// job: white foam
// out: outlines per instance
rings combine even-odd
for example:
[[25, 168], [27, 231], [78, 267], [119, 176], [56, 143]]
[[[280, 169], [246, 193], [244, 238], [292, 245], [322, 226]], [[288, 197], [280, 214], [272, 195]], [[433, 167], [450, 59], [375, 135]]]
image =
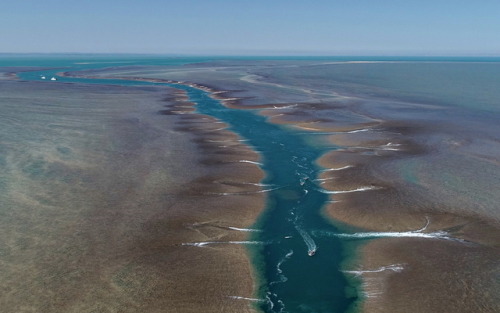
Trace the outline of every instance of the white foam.
[[398, 151], [402, 149], [398, 148], [399, 147], [402, 145], [400, 144], [390, 142], [385, 145], [379, 147], [379, 149], [389, 151]]
[[387, 147], [383, 146], [385, 147], [381, 147], [380, 149], [386, 151], [398, 151], [402, 150], [398, 148]]
[[349, 234], [347, 233], [337, 233], [325, 231], [314, 231], [313, 234], [321, 236], [334, 237], [350, 239], [359, 239], [382, 238], [419, 238], [436, 239], [458, 241], [462, 242], [466, 242], [465, 240], [451, 236], [448, 232], [440, 230], [440, 231], [429, 232], [425, 233], [424, 231], [429, 227], [430, 221], [428, 217], [426, 217], [426, 224], [421, 228], [417, 230], [400, 232], [361, 232]]
[[282, 264], [288, 260], [293, 254], [293, 250], [290, 250], [278, 263], [276, 266], [277, 274], [278, 272], [279, 280], [277, 281], [271, 282], [271, 284], [283, 283], [287, 281], [288, 279], [284, 274], [283, 276], [283, 272], [281, 268]]
[[331, 237], [335, 237], [349, 239], [359, 239], [382, 238], [416, 238], [439, 239], [448, 240], [463, 241], [460, 239], [451, 237], [448, 232], [443, 231], [439, 231], [426, 233], [419, 231], [393, 232], [362, 232], [349, 234], [349, 233], [318, 232], [315, 233], [315, 234], [327, 236]]
[[281, 265], [293, 255], [293, 250], [290, 250], [278, 263], [276, 267], [277, 267], [277, 272], [280, 274], [282, 274]]
[[364, 129], [360, 129], [348, 131], [345, 133], [356, 133], [369, 131], [373, 130], [370, 128], [362, 128]]
[[352, 165], [347, 165], [339, 168], [331, 168], [323, 170], [320, 171], [322, 172], [336, 171], [343, 170], [349, 168], [355, 167]]
[[282, 109], [286, 109], [294, 107], [295, 107], [299, 104], [291, 104], [293, 105], [281, 106], [282, 107], [273, 106], [273, 108], [267, 108], [272, 110], [276, 109], [277, 110]]
[[281, 308], [279, 312], [277, 313], [286, 313], [285, 308], [285, 306], [282, 300], [278, 300], [277, 302], [281, 305]]
[[208, 241], [206, 242], [201, 242], [183, 243], [180, 245], [185, 246], [190, 246], [203, 247], [208, 245], [227, 244], [247, 245], [263, 245], [267, 243], [260, 241]]
[[314, 241], [310, 235], [305, 231], [299, 227], [297, 226], [295, 227], [299, 233], [302, 237], [308, 249], [308, 254], [311, 252], [315, 253], [317, 249], [317, 247]]
[[219, 128], [211, 130], [207, 130], [207, 132], [214, 132], [227, 129], [227, 127], [223, 127]]
[[182, 243], [182, 246], [191, 246], [202, 247], [211, 243], [212, 242], [196, 242], [194, 243]]
[[270, 294], [271, 293], [267, 292], [266, 297], [266, 302], [269, 303], [269, 307], [271, 311], [274, 307], [274, 303], [272, 301], [271, 297], [269, 296]]
[[237, 162], [242, 163], [247, 163], [254, 164], [259, 166], [263, 166], [263, 164], [259, 162], [248, 160], [240, 160]]
[[330, 200], [326, 201], [326, 203], [335, 203], [342, 202], [342, 200]]
[[260, 232], [263, 230], [254, 229], [244, 228], [230, 227], [226, 227], [229, 229], [237, 231], [246, 232]]
[[371, 190], [376, 190], [381, 189], [381, 187], [373, 186], [367, 186], [363, 187], [360, 187], [355, 189], [347, 190], [343, 190], [331, 191], [323, 189], [319, 189], [318, 191], [319, 191], [326, 194], [340, 194], [357, 192]]
[[426, 223], [422, 228], [415, 231], [416, 232], [421, 232], [425, 230], [426, 230], [430, 223], [430, 220], [426, 215], [425, 219], [426, 217]]
[[358, 276], [368, 273], [378, 273], [386, 271], [392, 271], [398, 273], [404, 270], [404, 269], [403, 265], [399, 264], [392, 264], [394, 265], [385, 266], [372, 270], [345, 270], [342, 272], [346, 273], [351, 274]]
[[239, 300], [244, 300], [254, 302], [267, 302], [267, 300], [255, 298], [244, 297], [240, 296], [228, 296], [229, 298]]
[[335, 179], [337, 177], [328, 177], [330, 178], [315, 179], [314, 180], [314, 181], [318, 181], [322, 182]]

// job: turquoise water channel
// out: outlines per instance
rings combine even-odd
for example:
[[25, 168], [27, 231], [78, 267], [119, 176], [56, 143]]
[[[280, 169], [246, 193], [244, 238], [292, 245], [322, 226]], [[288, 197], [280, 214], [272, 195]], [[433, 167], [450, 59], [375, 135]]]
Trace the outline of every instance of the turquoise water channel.
[[[315, 162], [326, 150], [320, 146], [308, 144], [306, 136], [286, 127], [269, 123], [265, 117], [259, 115], [253, 110], [236, 110], [227, 108], [204, 91], [183, 85], [178, 85], [107, 79], [87, 79], [58, 77], [56, 82], [111, 84], [130, 86], [163, 85], [187, 91], [190, 101], [196, 103], [197, 112], [212, 116], [230, 125], [229, 129], [239, 134], [262, 156], [262, 168], [267, 175], [263, 182], [267, 188], [267, 208], [253, 227], [262, 231], [253, 233], [253, 239], [266, 244], [251, 248], [257, 271], [260, 275], [260, 287], [256, 296], [262, 301], [255, 302], [263, 312], [346, 312], [357, 299], [353, 292], [349, 297], [346, 292], [348, 285], [343, 273], [339, 270], [343, 257], [343, 244], [341, 239], [333, 237], [321, 238], [312, 236], [312, 231], [319, 230], [333, 232], [338, 231], [320, 212], [329, 198], [314, 181], [320, 171]], [[22, 73], [20, 77], [26, 80], [40, 80], [41, 75], [52, 77], [60, 70], [34, 71]]]
[[[312, 238], [311, 231], [319, 229], [334, 232], [338, 230], [319, 213], [328, 198], [314, 182], [320, 169], [315, 165], [315, 160], [325, 152], [320, 148], [308, 144], [303, 137], [290, 129], [269, 123], [265, 118], [252, 111], [229, 109], [221, 105], [219, 101], [210, 98], [206, 92], [184, 86], [176, 87], [187, 91], [191, 101], [197, 103], [198, 112], [213, 116], [231, 125], [231, 129], [246, 139], [262, 156], [262, 167], [267, 175], [263, 182], [269, 189], [278, 188], [267, 192], [267, 208], [254, 227], [263, 231], [254, 235], [254, 239], [268, 243], [261, 248], [256, 256], [256, 264], [264, 264], [263, 268], [259, 268], [265, 281], [259, 296], [265, 299], [260, 305], [264, 312], [345, 312], [355, 299], [346, 297], [347, 281], [339, 269], [342, 258], [342, 242], [337, 238]], [[314, 256], [309, 256], [309, 251], [315, 252]]]

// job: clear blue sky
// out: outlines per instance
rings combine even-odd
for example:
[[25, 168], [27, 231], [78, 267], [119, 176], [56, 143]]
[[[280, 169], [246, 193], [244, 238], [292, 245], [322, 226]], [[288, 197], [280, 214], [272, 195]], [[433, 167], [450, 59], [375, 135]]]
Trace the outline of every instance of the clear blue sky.
[[330, 54], [455, 55], [500, 55], [500, 0], [271, 0], [58, 0], [0, 0], [0, 52], [72, 52], [123, 53], [183, 53], [206, 54]]

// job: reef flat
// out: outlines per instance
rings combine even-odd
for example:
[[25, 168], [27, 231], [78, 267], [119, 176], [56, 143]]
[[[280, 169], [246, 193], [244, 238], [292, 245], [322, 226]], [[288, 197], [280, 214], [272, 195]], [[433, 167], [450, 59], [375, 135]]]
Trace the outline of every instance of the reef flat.
[[[455, 312], [495, 312], [499, 307], [500, 300], [494, 292], [498, 287], [499, 227], [498, 194], [493, 186], [498, 185], [499, 162], [498, 127], [496, 120], [499, 96], [492, 87], [497, 78], [494, 71], [500, 66], [495, 62], [382, 62], [350, 62], [260, 60], [256, 61], [219, 61], [189, 65], [176, 70], [138, 68], [126, 74], [159, 79], [168, 79], [207, 87], [230, 107], [259, 109], [273, 123], [291, 126], [305, 134], [316, 145], [333, 147], [318, 162], [324, 170], [318, 181], [332, 199], [323, 212], [333, 218], [332, 222], [344, 229], [346, 236], [347, 245], [355, 245], [358, 257], [344, 263], [345, 274], [363, 283], [362, 309], [367, 312], [397, 312], [410, 308], [417, 313], [451, 309]], [[460, 72], [472, 75], [455, 75]], [[123, 76], [117, 69], [115, 75]]]
[[[224, 129], [224, 125], [207, 116], [194, 113], [193, 106], [182, 91], [165, 87], [128, 87], [108, 85], [66, 84], [5, 80], [0, 83], [2, 172], [1, 177], [1, 281], [3, 310], [15, 312], [75, 312], [92, 311], [151, 312], [203, 310], [207, 312], [252, 312], [249, 302], [238, 297], [250, 298], [253, 293], [252, 271], [244, 245], [230, 243], [247, 240], [247, 232], [243, 231], [253, 223], [263, 206], [263, 198], [258, 183], [264, 175], [257, 165], [239, 160], [258, 160], [258, 155], [247, 147], [237, 135]], [[217, 240], [219, 245], [205, 248], [189, 247], [184, 244]]]
[[[175, 310], [243, 311], [260, 309], [266, 312], [336, 309], [369, 312], [401, 312], [411, 307], [412, 311], [496, 312], [499, 308], [498, 287], [499, 228], [498, 194], [493, 187], [499, 184], [498, 90], [494, 88], [499, 63], [493, 60], [408, 60], [374, 61], [309, 58], [299, 60], [257, 58], [242, 60], [219, 60], [170, 65], [139, 64], [125, 67], [116, 66], [74, 71], [62, 69], [66, 76], [91, 78], [102, 85], [121, 84], [123, 79], [146, 83], [141, 86], [113, 87], [150, 93], [168, 89], [167, 107], [155, 109], [155, 117], [171, 119], [165, 133], [185, 138], [166, 163], [177, 165], [168, 169], [172, 182], [184, 178], [182, 184], [165, 184], [168, 196], [161, 197], [167, 208], [140, 222], [138, 268], [144, 271], [144, 260], [153, 260], [145, 267], [160, 274], [148, 290], [169, 290], [164, 295], [152, 294], [154, 306], [164, 304]], [[226, 106], [201, 115], [191, 101], [216, 105], [194, 90], [201, 90]], [[218, 113], [223, 110], [257, 111], [264, 118], [233, 119], [231, 113]], [[322, 287], [327, 278], [339, 277], [335, 286], [340, 291], [334, 294]], [[236, 126], [242, 124], [259, 125], [261, 133]], [[243, 246], [251, 247], [253, 264], [249, 260]], [[144, 284], [130, 288], [130, 295], [137, 293]], [[341, 261], [339, 268], [331, 269], [332, 260]], [[240, 129], [245, 138], [233, 133], [232, 129]], [[120, 242], [121, 237], [113, 237], [105, 242]], [[299, 252], [309, 249], [314, 257]], [[138, 164], [149, 164], [144, 156]], [[4, 76], [8, 81], [16, 77], [10, 74]], [[128, 134], [122, 128], [114, 134]], [[154, 152], [171, 151], [163, 147]], [[141, 307], [139, 301], [130, 311]], [[167, 83], [171, 89], [157, 85]], [[122, 299], [109, 305], [120, 305]], [[277, 187], [268, 182], [281, 182]], [[246, 146], [249, 139], [255, 146]], [[254, 239], [269, 239], [268, 243]]]

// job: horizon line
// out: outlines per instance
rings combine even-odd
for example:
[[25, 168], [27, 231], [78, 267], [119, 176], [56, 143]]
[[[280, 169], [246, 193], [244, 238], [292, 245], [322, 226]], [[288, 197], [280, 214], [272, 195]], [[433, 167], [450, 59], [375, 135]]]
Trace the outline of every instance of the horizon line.
[[152, 52], [0, 52], [0, 55], [120, 55], [153, 56], [189, 57], [418, 57], [422, 58], [429, 57], [478, 57], [491, 58], [500, 57], [500, 53], [496, 54], [492, 53], [462, 54], [437, 54], [439, 53], [433, 54], [429, 53], [425, 54], [409, 54], [391, 53], [383, 54], [377, 53], [371, 54], [357, 53], [324, 53], [326, 54], [314, 53], [276, 53], [271, 52], [265, 53], [243, 53], [239, 54], [235, 53], [215, 53], [211, 52], [203, 53], [174, 53]]

